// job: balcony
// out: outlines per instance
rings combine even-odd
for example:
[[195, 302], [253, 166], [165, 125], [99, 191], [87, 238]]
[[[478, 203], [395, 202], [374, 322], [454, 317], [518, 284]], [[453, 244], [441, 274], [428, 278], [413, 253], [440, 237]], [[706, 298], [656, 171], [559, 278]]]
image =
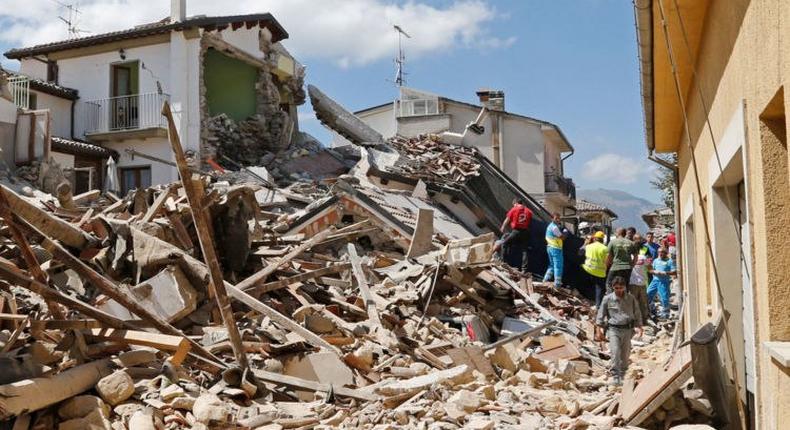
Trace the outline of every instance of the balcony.
[[30, 91], [30, 80], [25, 76], [13, 76], [8, 78], [8, 86], [12, 96], [14, 104], [21, 109], [29, 109]]
[[563, 177], [562, 175], [555, 173], [544, 173], [545, 181], [545, 193], [558, 193], [566, 197], [571, 201], [575, 201], [576, 197], [576, 190], [574, 182], [569, 178]]
[[161, 109], [164, 102], [170, 98], [167, 94], [151, 93], [129, 95], [86, 101], [81, 104], [83, 125], [86, 138], [96, 141], [166, 136], [166, 122], [161, 113]]

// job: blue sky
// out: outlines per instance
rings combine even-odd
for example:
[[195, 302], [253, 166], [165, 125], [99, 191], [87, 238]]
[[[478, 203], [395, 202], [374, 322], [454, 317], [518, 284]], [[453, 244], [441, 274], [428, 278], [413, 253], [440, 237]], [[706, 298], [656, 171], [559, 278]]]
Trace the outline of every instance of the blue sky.
[[[226, 14], [271, 11], [291, 34], [285, 45], [307, 68], [307, 82], [318, 86], [353, 111], [392, 100], [398, 92], [393, 84], [395, 44], [392, 24], [398, 24], [414, 37], [406, 41], [407, 85], [463, 101], [476, 102], [475, 90], [486, 87], [505, 90], [507, 110], [553, 122], [560, 126], [577, 151], [566, 162], [566, 172], [580, 188], [618, 188], [653, 201], [659, 201], [658, 193], [648, 185], [656, 168], [646, 159], [632, 3], [624, 0], [513, 0], [491, 1], [473, 0], [445, 1], [325, 0], [237, 0], [230, 6], [207, 0], [188, 0], [188, 14]], [[0, 0], [10, 4], [0, 9], [0, 49], [63, 38], [64, 26], [56, 17], [64, 11], [50, 0]], [[160, 19], [168, 14], [169, 0], [150, 0], [150, 8], [129, 8], [129, 0], [88, 0], [80, 2], [82, 10], [80, 26], [98, 33]], [[302, 128], [324, 141], [329, 136], [310, 115], [310, 106], [302, 106]], [[14, 64], [5, 60], [2, 66], [14, 68]], [[106, 19], [118, 12], [122, 19]]]

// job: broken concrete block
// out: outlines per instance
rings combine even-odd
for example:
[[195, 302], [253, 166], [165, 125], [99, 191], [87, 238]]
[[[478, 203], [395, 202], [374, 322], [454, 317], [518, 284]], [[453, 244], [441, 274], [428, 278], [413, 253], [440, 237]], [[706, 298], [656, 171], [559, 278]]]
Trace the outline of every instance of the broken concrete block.
[[448, 416], [455, 420], [474, 412], [481, 406], [482, 400], [478, 394], [464, 389], [456, 392], [443, 404], [443, 407]]
[[495, 427], [495, 422], [491, 419], [487, 417], [483, 416], [476, 415], [471, 417], [464, 425], [464, 429], [479, 430], [491, 430]]
[[[172, 265], [166, 268], [148, 280], [130, 288], [133, 295], [142, 305], [164, 319], [169, 322], [177, 321], [195, 311], [197, 307], [197, 293], [182, 270], [178, 266]], [[97, 306], [102, 310], [122, 319], [136, 319], [124, 306], [113, 300], [108, 300]]]
[[62, 402], [58, 410], [58, 416], [64, 420], [69, 420], [84, 417], [96, 410], [100, 411], [106, 416], [110, 416], [110, 409], [107, 404], [98, 397], [90, 395], [80, 395]]
[[169, 402], [170, 406], [174, 409], [187, 410], [192, 411], [196, 400], [196, 397], [186, 396], [182, 396], [175, 398]]
[[519, 368], [522, 361], [526, 358], [524, 352], [519, 350], [513, 343], [508, 343], [503, 345], [498, 346], [491, 357], [491, 363], [503, 369], [509, 370], [511, 372], [515, 373]]
[[[287, 375], [318, 382], [340, 386], [352, 385], [355, 383], [353, 371], [333, 352], [319, 352], [306, 355], [296, 355], [288, 358], [284, 363], [283, 373]], [[305, 401], [312, 401], [315, 395], [314, 392], [304, 391], [297, 391], [298, 397]]]
[[145, 408], [145, 409], [135, 412], [129, 420], [128, 425], [128, 430], [156, 430], [154, 419], [153, 409], [149, 407]]
[[201, 423], [206, 424], [212, 423], [217, 424], [230, 422], [235, 414], [232, 406], [215, 395], [210, 393], [206, 393], [197, 398], [193, 406], [192, 410], [196, 420]]
[[129, 398], [134, 392], [134, 382], [130, 376], [123, 370], [119, 370], [99, 380], [95, 388], [104, 401], [113, 406], [118, 404]]
[[183, 388], [175, 384], [173, 384], [168, 386], [160, 391], [160, 396], [164, 402], [168, 402], [178, 397], [184, 396], [185, 392]]

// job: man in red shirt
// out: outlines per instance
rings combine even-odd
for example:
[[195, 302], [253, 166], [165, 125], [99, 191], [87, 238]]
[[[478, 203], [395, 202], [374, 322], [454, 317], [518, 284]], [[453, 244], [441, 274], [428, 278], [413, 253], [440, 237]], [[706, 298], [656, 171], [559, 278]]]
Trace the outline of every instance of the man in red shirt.
[[[500, 229], [504, 234], [502, 238], [495, 243], [494, 250], [495, 253], [507, 245], [517, 245], [520, 247], [522, 256], [521, 263], [521, 270], [525, 275], [528, 271], [528, 254], [529, 228], [533, 215], [532, 211], [525, 205], [522, 199], [516, 198], [513, 202], [513, 207], [508, 211]], [[506, 233], [508, 227], [511, 229]]]

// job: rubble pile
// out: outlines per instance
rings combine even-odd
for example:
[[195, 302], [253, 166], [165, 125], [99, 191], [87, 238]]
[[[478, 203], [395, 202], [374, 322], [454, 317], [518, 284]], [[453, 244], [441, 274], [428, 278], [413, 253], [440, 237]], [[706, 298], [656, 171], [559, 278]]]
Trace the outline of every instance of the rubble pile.
[[438, 135], [428, 134], [412, 138], [396, 136], [388, 141], [389, 145], [396, 149], [405, 160], [390, 169], [393, 171], [413, 177], [440, 183], [464, 182], [466, 178], [479, 175], [480, 165], [476, 158], [476, 149], [469, 147], [449, 144], [441, 142]]
[[256, 116], [240, 121], [235, 121], [223, 113], [207, 119], [206, 129], [209, 135], [206, 139], [207, 145], [212, 151], [206, 151], [206, 158], [212, 158], [218, 162], [222, 162], [224, 156], [231, 158], [235, 161], [249, 165], [266, 165], [272, 160], [274, 156], [263, 137], [265, 133], [264, 119]]
[[[378, 219], [356, 217], [351, 211], [314, 234], [290, 232], [286, 227], [309, 214], [315, 189], [302, 184], [282, 191], [257, 184], [206, 183], [204, 209], [211, 217], [225, 282], [248, 367], [243, 370], [234, 356], [233, 339], [218, 312], [188, 201], [180, 183], [132, 192], [122, 200], [94, 192], [87, 196], [58, 195], [57, 199], [26, 198], [3, 186], [3, 192], [14, 215], [3, 231], [0, 277], [4, 278], [2, 352], [14, 374], [6, 374], [0, 389], [0, 412], [3, 419], [27, 420], [39, 428], [214, 428], [218, 426], [289, 428], [314, 426], [364, 428], [385, 424], [430, 428], [610, 428], [616, 399], [604, 376], [606, 353], [593, 341], [588, 303], [573, 293], [530, 282], [489, 258], [493, 235], [457, 240], [433, 237], [425, 251], [411, 256]], [[335, 197], [347, 193], [341, 185], [326, 193]], [[12, 230], [20, 231], [27, 240], [22, 243]], [[30, 266], [34, 257], [41, 269]], [[46, 231], [35, 226], [48, 223]]]

